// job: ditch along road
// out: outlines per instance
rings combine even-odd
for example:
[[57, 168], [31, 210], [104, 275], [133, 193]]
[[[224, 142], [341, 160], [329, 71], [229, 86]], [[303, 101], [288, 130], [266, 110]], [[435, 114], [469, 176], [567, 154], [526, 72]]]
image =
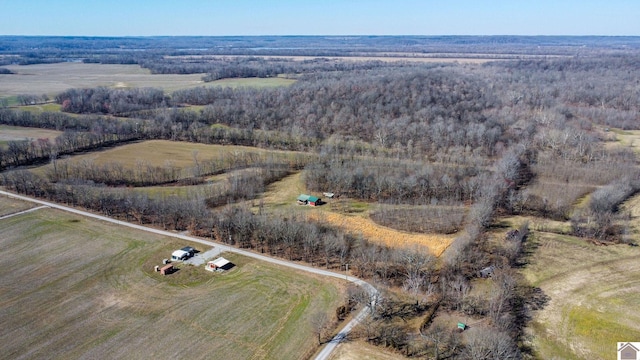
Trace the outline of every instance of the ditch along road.
[[[48, 207], [99, 220], [160, 235], [167, 236], [214, 247], [219, 247], [223, 251], [231, 252], [263, 261], [319, 275], [343, 279], [353, 283], [361, 287], [369, 293], [369, 299], [375, 299], [379, 298], [379, 293], [377, 289], [370, 284], [358, 278], [330, 271], [315, 268], [284, 260], [263, 255], [216, 242], [190, 236], [148, 227], [126, 222], [65, 206], [0, 190], [0, 195], [41, 205], [40, 207], [21, 212], [19, 213], [24, 213], [45, 207]], [[327, 360], [335, 349], [342, 341], [346, 340], [347, 336], [355, 326], [369, 315], [370, 306], [365, 306], [359, 313], [340, 330], [338, 334], [333, 337], [316, 356], [314, 360]], [[375, 302], [370, 305], [375, 307]]]

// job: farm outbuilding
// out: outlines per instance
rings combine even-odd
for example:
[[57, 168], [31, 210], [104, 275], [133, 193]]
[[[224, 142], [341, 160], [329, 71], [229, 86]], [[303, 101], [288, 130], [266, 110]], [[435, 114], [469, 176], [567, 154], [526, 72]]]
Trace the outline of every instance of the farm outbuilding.
[[300, 194], [297, 199], [297, 203], [300, 205], [304, 205], [315, 206], [320, 205], [320, 198], [313, 196], [305, 194]]
[[308, 200], [310, 196], [305, 194], [300, 194], [297, 199], [297, 203], [300, 205], [306, 205], [308, 204]]
[[214, 271], [219, 269], [226, 270], [227, 270], [234, 266], [231, 262], [223, 257], [220, 257], [220, 258], [210, 261], [206, 264], [205, 269], [209, 271]]
[[168, 264], [160, 268], [160, 272], [162, 275], [166, 275], [171, 274], [174, 270], [174, 269], [172, 264]]

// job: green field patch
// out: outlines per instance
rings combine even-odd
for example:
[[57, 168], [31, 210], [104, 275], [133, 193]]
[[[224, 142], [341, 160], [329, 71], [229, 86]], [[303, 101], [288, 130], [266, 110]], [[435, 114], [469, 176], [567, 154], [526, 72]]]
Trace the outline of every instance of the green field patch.
[[20, 106], [19, 105], [18, 110], [31, 112], [32, 113], [51, 112], [60, 112], [61, 108], [61, 105], [54, 103], [48, 103], [46, 104], [30, 105], [24, 106]]

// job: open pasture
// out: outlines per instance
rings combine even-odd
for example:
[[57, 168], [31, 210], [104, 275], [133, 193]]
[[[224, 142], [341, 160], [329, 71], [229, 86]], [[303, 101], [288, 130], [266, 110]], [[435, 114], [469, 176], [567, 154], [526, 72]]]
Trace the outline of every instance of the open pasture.
[[151, 140], [116, 147], [101, 151], [72, 157], [73, 161], [89, 160], [97, 164], [118, 163], [127, 168], [133, 168], [141, 164], [162, 167], [169, 164], [173, 167], [180, 168], [193, 167], [198, 162], [214, 159], [219, 159], [230, 163], [234, 160], [239, 159], [249, 153], [258, 154], [262, 160], [272, 156], [283, 159], [289, 157], [294, 158], [302, 153], [266, 150], [258, 148], [230, 145], [216, 145], [160, 140]]
[[[208, 273], [204, 269], [181, 264], [177, 273], [164, 277], [149, 268], [156, 258], [167, 257], [171, 248], [187, 245], [171, 239], [76, 216], [52, 209], [43, 209], [30, 213], [0, 220], [3, 233], [0, 242], [4, 254], [0, 259], [0, 266], [4, 269], [0, 276], [0, 319], [3, 324], [0, 334], [4, 358], [18, 359], [37, 358], [100, 358], [121, 359], [178, 357], [187, 354], [191, 358], [205, 358], [217, 353], [235, 359], [305, 359], [316, 350], [316, 338], [311, 327], [310, 317], [319, 310], [332, 314], [341, 296], [341, 285], [336, 281], [323, 279], [231, 254], [228, 258], [237, 266], [227, 273]], [[1, 206], [6, 207], [7, 199], [0, 199]]]
[[69, 88], [89, 88], [103, 86], [116, 88], [147, 87], [161, 88], [168, 92], [205, 84], [201, 79], [202, 74], [177, 75], [173, 74], [152, 74], [148, 69], [144, 69], [137, 65], [91, 64], [77, 63], [58, 63], [54, 64], [42, 64], [21, 66], [17, 65], [4, 66], [16, 74], [0, 75], [0, 98], [8, 97], [23, 94], [46, 94], [51, 97]]
[[0, 200], [0, 216], [3, 216], [15, 213], [35, 207], [33, 204], [20, 201], [10, 198], [6, 197], [2, 197]]
[[536, 248], [528, 266], [523, 270], [524, 275], [534, 286], [538, 286], [549, 297], [549, 301], [543, 309], [535, 313], [530, 329], [533, 335], [533, 346], [539, 358], [600, 359], [615, 358], [616, 341], [633, 341], [640, 338], [640, 314], [637, 309], [640, 299], [640, 248], [623, 245], [597, 246], [578, 238], [535, 231], [530, 238], [532, 245]]
[[41, 139], [48, 139], [52, 141], [62, 133], [62, 132], [53, 130], [36, 128], [22, 127], [4, 125], [0, 125], [0, 146], [6, 145], [7, 142], [12, 141], [30, 140]]

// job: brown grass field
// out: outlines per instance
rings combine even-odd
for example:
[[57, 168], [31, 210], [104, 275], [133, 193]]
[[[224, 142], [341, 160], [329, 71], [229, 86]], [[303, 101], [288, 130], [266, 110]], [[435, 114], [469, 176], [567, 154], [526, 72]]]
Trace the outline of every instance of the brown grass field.
[[163, 140], [149, 140], [120, 146], [97, 152], [74, 156], [73, 161], [90, 160], [97, 164], [119, 163], [128, 168], [134, 168], [140, 160], [153, 166], [165, 166], [170, 162], [172, 166], [180, 168], [195, 166], [194, 155], [200, 161], [209, 160], [213, 158], [240, 156], [244, 152], [260, 153], [266, 155], [270, 153], [277, 154], [295, 154], [294, 152], [267, 150], [257, 148], [232, 145], [215, 145]]
[[149, 70], [136, 65], [86, 64], [82, 63], [59, 63], [55, 64], [42, 64], [22, 66], [14, 65], [5, 66], [16, 74], [0, 75], [0, 98], [24, 94], [47, 94], [51, 97], [69, 88], [88, 88], [102, 86], [117, 88], [138, 87], [155, 87], [164, 89], [169, 92], [204, 84], [201, 79], [202, 74], [179, 75], [169, 74], [151, 74]]
[[[230, 359], [305, 359], [315, 352], [317, 341], [310, 324], [310, 318], [317, 310], [326, 311], [331, 315], [341, 298], [342, 282], [312, 276], [232, 254], [224, 254], [237, 266], [225, 273], [210, 273], [201, 268], [181, 264], [177, 273], [162, 277], [151, 268], [173, 249], [186, 244], [174, 240], [76, 216], [52, 209], [42, 209], [35, 212], [0, 220], [1, 231], [0, 244], [4, 254], [0, 259], [0, 319], [3, 325], [0, 329], [1, 359], [59, 358], [122, 359], [179, 357], [206, 358], [219, 353]], [[10, 206], [11, 202], [1, 198], [2, 209]]]
[[74, 63], [56, 63], [58, 64], [14, 65], [4, 66], [16, 74], [0, 75], [0, 98], [7, 98], [22, 94], [33, 94], [37, 95], [46, 94], [50, 97], [70, 88], [89, 88], [103, 86], [114, 88], [150, 87], [161, 88], [168, 92], [199, 86], [249, 87], [260, 88], [283, 86], [291, 85], [295, 80], [274, 77], [270, 78], [226, 79], [208, 83], [201, 80], [203, 74], [189, 74], [185, 75], [171, 74], [153, 74], [148, 70], [135, 65], [94, 64]]
[[33, 204], [16, 200], [8, 197], [0, 196], [0, 216], [4, 216], [35, 207]]
[[20, 127], [4, 125], [0, 125], [0, 146], [6, 145], [7, 142], [12, 141], [29, 140], [42, 139], [40, 138], [48, 139], [52, 141], [62, 133], [59, 131], [36, 128]]

